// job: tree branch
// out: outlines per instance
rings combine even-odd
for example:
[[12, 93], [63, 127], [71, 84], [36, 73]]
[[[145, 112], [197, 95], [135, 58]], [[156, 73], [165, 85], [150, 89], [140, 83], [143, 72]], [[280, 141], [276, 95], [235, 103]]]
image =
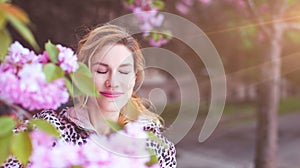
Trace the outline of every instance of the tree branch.
[[259, 12], [255, 6], [253, 0], [248, 0], [248, 5], [250, 9], [250, 10], [254, 15], [264, 33], [270, 38], [271, 36], [271, 31], [264, 26], [264, 22], [260, 16], [259, 17]]
[[22, 108], [4, 99], [3, 100], [0, 96], [0, 105], [2, 104], [6, 105], [16, 114], [19, 119], [23, 120], [24, 118], [24, 117], [28, 119], [32, 118], [32, 117], [30, 113], [26, 111]]

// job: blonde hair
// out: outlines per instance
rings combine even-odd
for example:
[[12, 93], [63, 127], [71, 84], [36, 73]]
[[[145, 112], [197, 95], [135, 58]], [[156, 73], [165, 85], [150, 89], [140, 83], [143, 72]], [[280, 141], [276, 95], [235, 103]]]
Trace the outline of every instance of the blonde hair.
[[[150, 107], [151, 108], [155, 109], [151, 102], [136, 95], [136, 93], [141, 86], [143, 82], [144, 78], [144, 58], [140, 49], [140, 46], [136, 40], [124, 29], [116, 25], [106, 24], [107, 25], [99, 26], [92, 30], [87, 34], [79, 41], [77, 50], [78, 60], [85, 63], [89, 67], [91, 66], [91, 62], [93, 55], [94, 57], [95, 52], [107, 45], [115, 44], [119, 44], [123, 45], [129, 49], [133, 53], [134, 63], [134, 69], [136, 74], [136, 78], [135, 85], [133, 89], [133, 93], [131, 97], [125, 106], [121, 110], [118, 122], [121, 124], [125, 124], [138, 118], [134, 117], [129, 117], [128, 114], [131, 113], [135, 113], [137, 117], [142, 115], [147, 118], [159, 124], [163, 123], [162, 118], [158, 115], [150, 111]], [[88, 97], [78, 97], [79, 105], [83, 107], [87, 101]], [[149, 108], [145, 108], [145, 102], [148, 104]]]

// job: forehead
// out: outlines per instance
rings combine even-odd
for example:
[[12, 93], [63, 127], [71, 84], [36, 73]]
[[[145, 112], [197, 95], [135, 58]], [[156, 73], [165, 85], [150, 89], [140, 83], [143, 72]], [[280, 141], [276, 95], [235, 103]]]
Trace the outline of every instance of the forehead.
[[116, 66], [118, 66], [122, 64], [133, 64], [134, 61], [132, 52], [125, 46], [120, 44], [116, 44], [118, 45], [107, 45], [96, 51], [91, 61], [92, 65], [95, 63], [104, 63], [113, 67]]

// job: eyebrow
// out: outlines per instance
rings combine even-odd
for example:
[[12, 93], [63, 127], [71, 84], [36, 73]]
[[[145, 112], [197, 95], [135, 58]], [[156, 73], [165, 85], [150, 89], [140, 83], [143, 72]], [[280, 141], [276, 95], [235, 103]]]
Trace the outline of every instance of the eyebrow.
[[[97, 63], [92, 64], [92, 66], [97, 65], [106, 66], [104, 67], [109, 67], [109, 65], [104, 63], [99, 62], [95, 62]], [[133, 65], [129, 63], [124, 63], [126, 64], [122, 64], [118, 67], [134, 66]]]

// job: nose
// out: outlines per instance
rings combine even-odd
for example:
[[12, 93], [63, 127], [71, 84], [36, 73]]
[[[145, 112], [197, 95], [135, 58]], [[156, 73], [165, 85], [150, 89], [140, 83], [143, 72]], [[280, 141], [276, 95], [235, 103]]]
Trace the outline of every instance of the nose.
[[118, 83], [117, 76], [115, 74], [111, 73], [108, 78], [105, 82], [105, 86], [108, 88], [116, 88], [120, 85]]

